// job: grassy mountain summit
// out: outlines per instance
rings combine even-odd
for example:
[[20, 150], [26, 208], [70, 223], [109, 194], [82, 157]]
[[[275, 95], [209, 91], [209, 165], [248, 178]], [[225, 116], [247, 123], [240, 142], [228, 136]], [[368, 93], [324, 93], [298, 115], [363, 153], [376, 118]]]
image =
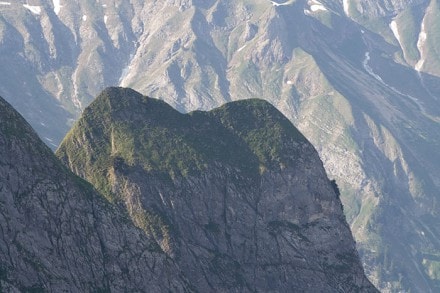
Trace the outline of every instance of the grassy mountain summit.
[[295, 127], [277, 110], [267, 102], [257, 99], [229, 103], [208, 112], [198, 111], [182, 114], [161, 101], [143, 96], [134, 90], [122, 88], [108, 88], [102, 92], [84, 112], [83, 116], [68, 134], [57, 151], [57, 156], [76, 173], [90, 182], [113, 204], [125, 208], [134, 224], [143, 230], [148, 237], [156, 241], [157, 250], [165, 253], [178, 264], [191, 284], [201, 292], [214, 291], [227, 292], [278, 291], [336, 292], [342, 290], [377, 292], [364, 275], [351, 233], [345, 219], [336, 186], [328, 179], [315, 149]]
[[[150, 172], [160, 172], [172, 178], [179, 175], [185, 176], [205, 170], [210, 163], [217, 162], [226, 163], [235, 168], [243, 170], [256, 176], [266, 168], [276, 166], [280, 168], [296, 159], [294, 153], [290, 152], [291, 148], [297, 145], [308, 143], [304, 136], [277, 110], [268, 102], [256, 99], [234, 102], [208, 112], [197, 111], [186, 114], [180, 113], [164, 102], [159, 100], [143, 96], [131, 89], [117, 88], [109, 88], [104, 90], [84, 113], [83, 117], [69, 133], [56, 153], [78, 173], [86, 172], [85, 176], [94, 174], [121, 159], [130, 166], [139, 165]], [[103, 191], [108, 191], [106, 186], [91, 179], [91, 181], [101, 187]], [[86, 147], [78, 143], [84, 136], [91, 139], [83, 141]]]

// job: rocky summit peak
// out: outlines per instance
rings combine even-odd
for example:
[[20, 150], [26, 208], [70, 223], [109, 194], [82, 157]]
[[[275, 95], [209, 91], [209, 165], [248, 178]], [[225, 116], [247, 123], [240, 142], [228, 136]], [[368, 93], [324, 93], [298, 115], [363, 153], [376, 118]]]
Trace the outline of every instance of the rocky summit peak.
[[111, 88], [105, 90], [85, 111], [83, 116], [62, 143], [56, 155], [76, 173], [91, 183], [111, 204], [125, 209], [131, 220], [149, 239], [153, 239], [158, 249], [172, 259], [182, 271], [190, 284], [198, 291], [235, 292], [265, 291], [286, 292], [292, 291], [321, 292], [337, 292], [341, 290], [377, 292], [364, 275], [349, 228], [345, 220], [336, 187], [328, 179], [315, 149], [285, 117], [269, 103], [258, 99], [230, 103], [208, 112], [200, 111], [182, 114], [160, 101], [145, 97], [129, 89]]
[[123, 291], [178, 292], [190, 292], [191, 288], [173, 262], [163, 253], [157, 250], [157, 245], [129, 221], [124, 211], [107, 203], [93, 188], [90, 184], [76, 176], [66, 169], [17, 112], [0, 97], [0, 292], [119, 292]]

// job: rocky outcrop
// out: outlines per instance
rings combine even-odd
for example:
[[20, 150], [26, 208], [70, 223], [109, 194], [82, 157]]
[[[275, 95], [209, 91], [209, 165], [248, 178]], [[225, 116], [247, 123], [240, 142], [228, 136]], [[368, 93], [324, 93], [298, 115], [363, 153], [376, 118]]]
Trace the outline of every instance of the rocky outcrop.
[[192, 290], [173, 261], [166, 255], [140, 230], [133, 226], [127, 215], [122, 211], [107, 203], [93, 188], [90, 184], [74, 175], [64, 167], [24, 120], [10, 105], [0, 98], [0, 292], [122, 292], [127, 291], [172, 292], [188, 292]]
[[133, 222], [157, 243], [158, 247], [177, 263], [191, 284], [201, 292], [361, 292], [376, 292], [364, 275], [349, 228], [345, 220], [337, 188], [327, 177], [320, 160], [314, 148], [283, 115], [267, 102], [260, 100], [251, 100], [230, 103], [209, 112], [180, 113], [161, 101], [145, 97], [130, 89], [108, 88], [94, 101], [60, 146], [56, 154], [66, 165], [92, 183], [110, 202], [125, 207]]

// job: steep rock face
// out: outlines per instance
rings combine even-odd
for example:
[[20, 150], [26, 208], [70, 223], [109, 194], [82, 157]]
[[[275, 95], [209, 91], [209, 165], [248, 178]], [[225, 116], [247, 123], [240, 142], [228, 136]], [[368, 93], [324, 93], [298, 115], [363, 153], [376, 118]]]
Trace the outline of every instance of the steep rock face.
[[135, 224], [156, 240], [161, 249], [176, 261], [191, 283], [202, 292], [212, 291], [235, 292], [253, 291], [298, 292], [376, 291], [365, 277], [355, 249], [355, 245], [343, 213], [341, 204], [334, 187], [328, 179], [316, 151], [282, 114], [268, 103], [261, 100], [234, 102], [209, 112], [180, 113], [161, 101], [145, 97], [130, 89], [108, 88], [94, 101], [57, 150], [57, 156], [74, 171], [88, 180], [112, 202], [125, 206]]
[[168, 291], [185, 292], [191, 290], [171, 259], [157, 249], [155, 242], [148, 239], [142, 231], [134, 227], [124, 213], [105, 202], [99, 194], [86, 182], [74, 175], [64, 167], [24, 120], [10, 105], [0, 98], [0, 292], [107, 292], [138, 291], [163, 292]]

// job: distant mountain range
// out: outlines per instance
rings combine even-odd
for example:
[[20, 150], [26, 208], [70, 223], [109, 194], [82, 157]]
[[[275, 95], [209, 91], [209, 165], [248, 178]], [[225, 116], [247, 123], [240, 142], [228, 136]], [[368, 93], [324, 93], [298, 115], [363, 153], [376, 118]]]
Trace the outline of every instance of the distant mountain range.
[[0, 93], [29, 120], [45, 142], [55, 149], [81, 112], [104, 87], [111, 85], [129, 86], [145, 94], [163, 99], [182, 112], [211, 109], [229, 101], [253, 98], [267, 99], [292, 121], [316, 148], [330, 177], [338, 182], [346, 215], [356, 240], [368, 277], [383, 291], [402, 291], [433, 292], [440, 290], [440, 241], [438, 197], [440, 193], [440, 155], [438, 151], [440, 142], [440, 65], [438, 33], [440, 11], [436, 0], [389, 0], [371, 1], [349, 0], [271, 1], [267, 0], [225, 1], [212, 0], [200, 1], [88, 1], [35, 1], [0, 2], [0, 63], [4, 72], [0, 77]]

